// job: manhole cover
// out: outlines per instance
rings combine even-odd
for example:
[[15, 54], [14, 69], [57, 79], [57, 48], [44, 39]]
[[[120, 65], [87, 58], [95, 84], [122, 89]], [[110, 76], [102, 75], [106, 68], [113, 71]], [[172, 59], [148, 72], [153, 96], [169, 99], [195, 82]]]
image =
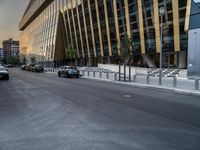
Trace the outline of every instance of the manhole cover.
[[134, 96], [130, 95], [123, 95], [123, 97], [128, 98], [132, 98]]

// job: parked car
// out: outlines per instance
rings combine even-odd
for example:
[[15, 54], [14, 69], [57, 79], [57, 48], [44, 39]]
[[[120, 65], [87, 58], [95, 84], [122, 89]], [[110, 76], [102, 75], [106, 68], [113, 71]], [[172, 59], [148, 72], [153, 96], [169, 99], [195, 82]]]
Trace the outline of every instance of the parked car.
[[75, 67], [73, 66], [66, 66], [62, 67], [62, 68], [58, 70], [58, 77], [65, 76], [63, 77], [68, 77], [69, 78], [70, 77], [74, 77], [79, 78], [80, 74], [79, 70]]
[[32, 67], [36, 65], [34, 64], [28, 64], [27, 66], [26, 64], [25, 70], [28, 71], [32, 71]]
[[11, 68], [15, 67], [11, 64], [3, 65], [7, 68]]
[[44, 68], [42, 66], [38, 65], [34, 65], [33, 67], [32, 65], [31, 71], [34, 72], [44, 72]]
[[0, 66], [0, 79], [10, 80], [9, 79], [9, 74], [8, 70], [7, 70], [2, 66]]
[[21, 70], [25, 70], [26, 69], [26, 65], [22, 65], [21, 68]]

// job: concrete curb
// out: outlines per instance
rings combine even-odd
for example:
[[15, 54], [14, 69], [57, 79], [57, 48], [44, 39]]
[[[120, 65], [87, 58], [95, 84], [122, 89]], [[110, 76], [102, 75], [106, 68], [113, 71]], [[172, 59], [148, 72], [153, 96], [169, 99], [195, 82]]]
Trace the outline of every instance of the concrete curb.
[[81, 77], [83, 78], [92, 80], [103, 81], [112, 83], [120, 85], [125, 85], [134, 87], [147, 88], [152, 88], [160, 90], [172, 91], [173, 92], [185, 94], [195, 95], [200, 96], [200, 91], [196, 91], [186, 90], [174, 88], [160, 86], [147, 84], [141, 84], [132, 82], [132, 83], [129, 82], [115, 81], [107, 79], [96, 78], [90, 77]]

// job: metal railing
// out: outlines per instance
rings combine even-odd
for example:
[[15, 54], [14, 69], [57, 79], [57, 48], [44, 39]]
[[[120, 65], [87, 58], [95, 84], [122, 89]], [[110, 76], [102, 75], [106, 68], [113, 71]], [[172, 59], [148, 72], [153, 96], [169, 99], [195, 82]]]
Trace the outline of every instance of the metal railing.
[[[123, 73], [119, 74], [119, 72], [114, 72], [110, 70], [96, 67], [90, 68], [85, 67], [84, 69], [80, 69], [80, 75], [84, 77], [87, 77], [100, 79], [104, 79], [112, 81], [117, 81], [124, 82], [124, 75]], [[173, 77], [167, 77], [163, 76], [162, 79], [162, 87], [167, 87], [180, 89], [185, 90], [194, 90], [198, 91], [200, 90], [199, 85], [199, 80], [195, 80], [185, 79], [179, 78], [175, 76]], [[150, 85], [160, 86], [159, 83], [159, 76], [151, 76], [150, 74], [144, 75], [138, 74], [134, 74], [130, 76], [128, 75], [126, 75], [126, 80], [125, 82], [141, 84]], [[57, 73], [59, 68], [44, 68], [45, 72], [48, 72]], [[121, 81], [120, 79], [121, 77]]]
[[[164, 77], [162, 78], [163, 82], [162, 87], [167, 87], [180, 89], [187, 90], [200, 90], [199, 85], [199, 80], [182, 79], [175, 76], [173, 77]], [[99, 71], [91, 70], [81, 70], [80, 72], [81, 76], [95, 78], [110, 80], [115, 81], [119, 81], [119, 72], [105, 71], [97, 70]], [[146, 75], [139, 75], [135, 74], [130, 77], [127, 74], [126, 77], [127, 78], [126, 82], [142, 84], [152, 85], [159, 86], [159, 77], [157, 76], [152, 76], [148, 74]], [[123, 82], [124, 75], [125, 74], [121, 73], [121, 82]]]

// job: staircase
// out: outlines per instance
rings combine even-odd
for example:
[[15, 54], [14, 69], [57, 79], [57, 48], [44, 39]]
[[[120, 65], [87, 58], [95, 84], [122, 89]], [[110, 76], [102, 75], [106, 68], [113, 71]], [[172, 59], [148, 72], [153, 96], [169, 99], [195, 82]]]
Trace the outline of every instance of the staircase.
[[[180, 70], [178, 69], [163, 69], [162, 72], [162, 76], [165, 77], [177, 77], [179, 74]], [[148, 72], [149, 75], [152, 76], [159, 76], [159, 73], [160, 69], [156, 68], [152, 68], [154, 69], [149, 69]]]
[[147, 63], [148, 67], [153, 68], [155, 68], [156, 67], [154, 63], [152, 61], [148, 55], [144, 54], [142, 56], [146, 63]]

